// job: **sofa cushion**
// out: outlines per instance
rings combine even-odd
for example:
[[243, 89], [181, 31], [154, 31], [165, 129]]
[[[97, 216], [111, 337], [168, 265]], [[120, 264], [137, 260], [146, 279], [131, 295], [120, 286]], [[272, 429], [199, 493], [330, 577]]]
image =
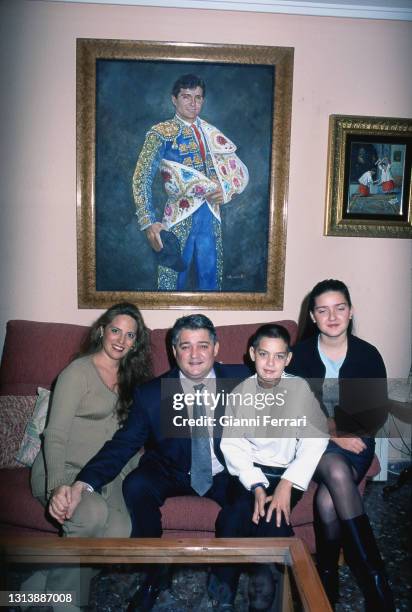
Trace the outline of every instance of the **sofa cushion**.
[[0, 396], [0, 468], [22, 467], [15, 459], [23, 438], [26, 425], [34, 409], [36, 399], [35, 396]]
[[[58, 534], [58, 529], [50, 520], [46, 519], [45, 510], [41, 503], [32, 496], [30, 486], [30, 468], [23, 468], [19, 469], [0, 469], [0, 525], [18, 526], [24, 528]], [[14, 494], [18, 491], [18, 495]]]
[[0, 395], [35, 395], [38, 386], [49, 388], [57, 376], [79, 350], [81, 344], [88, 332], [88, 327], [61, 323], [52, 323], [17, 320], [8, 321], [0, 372]]
[[168, 331], [167, 329], [157, 329], [151, 331], [150, 335], [151, 347], [153, 358], [153, 372], [154, 376], [158, 376], [170, 369], [173, 360], [171, 355], [168, 355], [167, 349], [166, 338]]
[[198, 532], [209, 531], [214, 532], [216, 519], [221, 507], [216, 502], [211, 499], [193, 496], [180, 496], [167, 498], [164, 505], [161, 507], [162, 519], [162, 525], [164, 530], [184, 531], [188, 529]]

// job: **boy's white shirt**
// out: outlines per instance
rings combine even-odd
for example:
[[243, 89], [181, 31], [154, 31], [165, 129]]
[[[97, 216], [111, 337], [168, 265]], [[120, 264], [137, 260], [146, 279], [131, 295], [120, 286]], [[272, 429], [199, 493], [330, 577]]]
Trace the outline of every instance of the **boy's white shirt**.
[[[290, 415], [290, 419], [306, 415], [308, 424], [307, 433], [312, 432], [315, 437], [298, 437], [298, 431], [296, 437], [254, 437], [248, 434], [241, 437], [230, 437], [228, 428], [224, 429], [221, 446], [229, 472], [233, 475], [238, 476], [241, 483], [249, 490], [253, 484], [261, 483], [268, 487], [270, 483], [261, 468], [254, 465], [254, 463], [274, 467], [286, 468], [282, 478], [290, 481], [297, 489], [306, 490], [320, 459], [328, 444], [327, 424], [326, 419], [315, 397], [304, 379], [283, 373], [279, 384], [271, 389], [258, 388], [256, 374], [244, 381], [233, 390], [233, 394], [237, 393], [264, 392], [280, 393], [290, 386], [288, 379], [293, 382], [294, 393], [290, 393], [282, 410], [273, 409], [273, 417], [284, 417]], [[228, 407], [227, 413], [235, 417], [251, 417], [250, 406], [246, 411], [235, 407], [232, 402]]]

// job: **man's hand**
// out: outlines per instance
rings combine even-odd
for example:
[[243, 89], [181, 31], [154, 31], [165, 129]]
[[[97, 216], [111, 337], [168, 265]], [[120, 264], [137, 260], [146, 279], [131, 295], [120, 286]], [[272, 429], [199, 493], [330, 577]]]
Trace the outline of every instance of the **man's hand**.
[[[291, 496], [292, 482], [285, 479], [281, 479], [270, 499], [271, 500], [266, 513], [266, 522], [270, 522], [273, 512], [276, 511], [276, 526], [280, 527], [283, 512], [287, 525], [290, 525], [290, 500]], [[270, 501], [268, 497], [266, 501]]]
[[160, 232], [166, 229], [164, 225], [159, 222], [155, 222], [145, 229], [145, 233], [146, 231], [146, 236], [149, 242], [152, 249], [157, 252], [161, 251], [163, 247], [163, 244], [160, 236]]
[[223, 204], [224, 202], [224, 194], [222, 189], [219, 183], [216, 183], [216, 188], [213, 192], [209, 193], [206, 197], [207, 201], [214, 205], [218, 205], [219, 206]]
[[82, 491], [86, 489], [84, 483], [76, 482], [72, 486], [62, 485], [56, 488], [53, 492], [49, 502], [49, 511], [52, 517], [53, 517], [61, 524], [63, 524], [65, 520], [71, 518], [75, 510], [81, 499]]
[[362, 452], [366, 448], [366, 444], [362, 440], [361, 438], [357, 437], [334, 437], [330, 439], [336, 444], [342, 448], [351, 452], [358, 454]]
[[255, 499], [254, 510], [252, 517], [252, 521], [257, 525], [260, 518], [265, 516], [265, 505], [268, 499], [264, 487], [260, 486], [254, 490]]

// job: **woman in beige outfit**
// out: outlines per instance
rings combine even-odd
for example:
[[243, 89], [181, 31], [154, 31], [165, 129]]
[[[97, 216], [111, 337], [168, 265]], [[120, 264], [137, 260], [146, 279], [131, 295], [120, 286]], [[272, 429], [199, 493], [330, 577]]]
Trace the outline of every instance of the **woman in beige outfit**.
[[[118, 477], [98, 492], [85, 493], [74, 512], [70, 508], [70, 487], [81, 469], [113, 435], [126, 419], [131, 402], [134, 387], [150, 378], [151, 367], [148, 331], [138, 309], [131, 304], [121, 303], [113, 306], [100, 317], [91, 328], [85, 349], [58, 377], [54, 391], [48, 422], [44, 434], [44, 445], [33, 465], [31, 478], [32, 492], [48, 509], [51, 515], [62, 524], [63, 535], [67, 537], [129, 537], [131, 529], [131, 522], [122, 496], [122, 479], [138, 464], [138, 457], [133, 458]], [[44, 572], [37, 572], [23, 585], [25, 590], [48, 592], [76, 591], [78, 607], [88, 605], [90, 581], [92, 577], [92, 568], [73, 568], [63, 567]]]

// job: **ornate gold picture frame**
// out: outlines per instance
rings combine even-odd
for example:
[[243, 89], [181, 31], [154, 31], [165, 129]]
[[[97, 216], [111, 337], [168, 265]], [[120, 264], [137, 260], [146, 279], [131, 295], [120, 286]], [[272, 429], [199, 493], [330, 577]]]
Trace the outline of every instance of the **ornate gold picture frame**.
[[[281, 47], [170, 43], [117, 40], [78, 39], [77, 44], [77, 235], [78, 257], [78, 305], [83, 308], [104, 308], [117, 301], [127, 300], [147, 309], [172, 308], [203, 308], [248, 310], [283, 309], [283, 302], [293, 65], [293, 49]], [[213, 220], [221, 239], [216, 267], [221, 280], [219, 287], [197, 288], [198, 266], [208, 265], [206, 257], [188, 265], [185, 284], [161, 284], [159, 259], [149, 243], [141, 209], [141, 191], [150, 203], [152, 219], [159, 223], [166, 216], [165, 171], [155, 160], [143, 177], [136, 178], [136, 163], [147, 149], [147, 134], [166, 132], [174, 114], [172, 88], [177, 78], [189, 72], [203, 79], [206, 87], [201, 117], [218, 130], [218, 142], [237, 151], [221, 171], [231, 170], [240, 158], [249, 180], [222, 206], [219, 221]], [[175, 203], [176, 209], [188, 207], [191, 200], [186, 195]], [[169, 146], [177, 148], [184, 146], [177, 139]]]
[[325, 236], [351, 236], [405, 238], [412, 238], [411, 183], [412, 141], [412, 119], [337, 115], [331, 115], [329, 126], [329, 135], [327, 193], [325, 224]]

